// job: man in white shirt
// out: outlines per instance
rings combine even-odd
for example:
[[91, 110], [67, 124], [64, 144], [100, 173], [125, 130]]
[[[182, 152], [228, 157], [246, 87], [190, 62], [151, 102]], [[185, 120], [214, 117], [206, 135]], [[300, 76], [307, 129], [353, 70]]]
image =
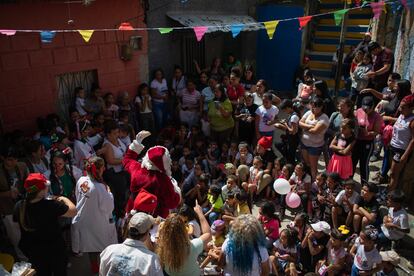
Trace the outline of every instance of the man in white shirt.
[[159, 258], [156, 254], [151, 251], [145, 246], [145, 242], [149, 239], [150, 235], [149, 233], [154, 223], [154, 219], [150, 215], [140, 212], [133, 215], [128, 225], [128, 237], [122, 244], [110, 245], [100, 255], [101, 260], [100, 267], [100, 271], [99, 275], [115, 276], [116, 275], [129, 275], [133, 276], [144, 275], [163, 275], [163, 273]]

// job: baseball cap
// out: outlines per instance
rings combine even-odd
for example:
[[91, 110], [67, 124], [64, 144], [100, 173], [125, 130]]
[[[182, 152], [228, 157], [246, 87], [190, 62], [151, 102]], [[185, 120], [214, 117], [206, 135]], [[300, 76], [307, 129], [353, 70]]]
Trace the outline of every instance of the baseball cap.
[[150, 193], [145, 190], [141, 190], [136, 197], [134, 201], [134, 204], [133, 209], [137, 211], [138, 212], [153, 213], [155, 210], [157, 206], [158, 201], [156, 196]]
[[225, 222], [222, 220], [215, 220], [211, 226], [211, 232], [213, 235], [217, 233], [217, 231], [223, 231], [225, 228]]
[[329, 224], [327, 222], [323, 221], [319, 221], [319, 222], [312, 224], [311, 225], [312, 229], [317, 232], [324, 232], [324, 233], [329, 235], [330, 233], [331, 228]]
[[259, 139], [258, 144], [266, 150], [269, 150], [272, 146], [272, 137], [270, 136], [264, 136]]
[[137, 212], [139, 213], [134, 214], [130, 220], [128, 225], [128, 229], [131, 231], [132, 230], [136, 230], [139, 234], [143, 234], [152, 228], [152, 227], [154, 223], [154, 219], [152, 216], [142, 212]]
[[24, 187], [27, 193], [32, 193], [45, 189], [48, 185], [49, 187], [50, 183], [43, 174], [39, 173], [33, 173], [29, 174], [24, 183]]
[[364, 97], [362, 100], [362, 108], [372, 108], [374, 105], [374, 101], [372, 97]]
[[397, 266], [400, 262], [400, 257], [395, 251], [391, 250], [387, 251], [381, 251], [380, 254], [382, 258], [382, 261], [386, 262], [390, 262], [391, 263], [395, 266]]

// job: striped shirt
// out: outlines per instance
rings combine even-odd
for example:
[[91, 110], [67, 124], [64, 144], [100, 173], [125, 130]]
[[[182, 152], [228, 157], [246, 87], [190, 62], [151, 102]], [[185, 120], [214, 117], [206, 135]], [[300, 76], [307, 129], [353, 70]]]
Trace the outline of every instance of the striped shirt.
[[182, 106], [184, 108], [194, 109], [199, 107], [199, 103], [201, 96], [200, 92], [196, 90], [192, 91], [194, 92], [190, 92], [186, 89], [180, 90], [177, 94], [178, 97], [181, 98]]

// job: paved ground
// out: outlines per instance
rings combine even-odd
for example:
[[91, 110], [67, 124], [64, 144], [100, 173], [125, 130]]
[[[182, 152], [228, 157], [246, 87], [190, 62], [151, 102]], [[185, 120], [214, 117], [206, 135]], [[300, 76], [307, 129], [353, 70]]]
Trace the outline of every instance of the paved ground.
[[[411, 273], [409, 274], [400, 269], [398, 271], [400, 276], [414, 275], [414, 271], [407, 270], [407, 260], [414, 260], [414, 229], [411, 230], [410, 234], [406, 236], [401, 244], [401, 249], [396, 251], [402, 256], [402, 260], [401, 265], [403, 267], [408, 271]], [[70, 257], [71, 266], [69, 269], [69, 275], [84, 276], [89, 276], [93, 274], [90, 272], [87, 254], [82, 255], [84, 256], [78, 257]], [[371, 163], [371, 178], [379, 169], [381, 165], [381, 161]], [[286, 211], [286, 216], [282, 223], [282, 228], [286, 227], [286, 226], [293, 218], [289, 211]], [[414, 218], [413, 214], [410, 214], [410, 225], [414, 228]], [[323, 170], [325, 166], [321, 160], [319, 169]], [[253, 214], [257, 216], [257, 208], [256, 205], [253, 209]], [[355, 177], [356, 182], [360, 180], [358, 172]]]

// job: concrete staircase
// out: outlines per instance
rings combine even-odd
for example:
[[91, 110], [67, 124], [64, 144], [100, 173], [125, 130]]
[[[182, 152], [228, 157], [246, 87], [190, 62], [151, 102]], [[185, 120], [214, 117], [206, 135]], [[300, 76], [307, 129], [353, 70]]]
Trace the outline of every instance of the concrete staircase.
[[[316, 78], [326, 80], [330, 89], [334, 89], [335, 82], [331, 75], [335, 75], [332, 71], [332, 59], [336, 50], [339, 45], [341, 26], [336, 26], [332, 15], [327, 15], [319, 18], [313, 40], [311, 43], [311, 50], [309, 54], [310, 60], [310, 66]], [[362, 40], [364, 33], [368, 31], [370, 20], [372, 17], [372, 12], [370, 7], [365, 7], [365, 8], [353, 10], [348, 12], [348, 18], [346, 28], [345, 53], [348, 53], [351, 45], [356, 45]], [[319, 13], [324, 13], [343, 9], [344, 5], [344, 0], [321, 0]], [[341, 80], [341, 88], [344, 88], [344, 82]]]

